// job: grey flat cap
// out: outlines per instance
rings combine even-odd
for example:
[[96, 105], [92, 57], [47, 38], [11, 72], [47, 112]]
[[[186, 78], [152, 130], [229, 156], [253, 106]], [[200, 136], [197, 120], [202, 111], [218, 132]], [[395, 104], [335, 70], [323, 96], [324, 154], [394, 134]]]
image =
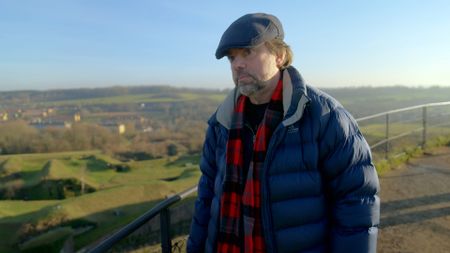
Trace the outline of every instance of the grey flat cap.
[[227, 29], [222, 36], [215, 54], [216, 58], [219, 59], [226, 55], [229, 49], [234, 48], [251, 48], [259, 45], [267, 41], [277, 38], [284, 39], [284, 32], [281, 23], [278, 18], [272, 15], [263, 13], [255, 13], [253, 14], [248, 14], [241, 17], [232, 23]]

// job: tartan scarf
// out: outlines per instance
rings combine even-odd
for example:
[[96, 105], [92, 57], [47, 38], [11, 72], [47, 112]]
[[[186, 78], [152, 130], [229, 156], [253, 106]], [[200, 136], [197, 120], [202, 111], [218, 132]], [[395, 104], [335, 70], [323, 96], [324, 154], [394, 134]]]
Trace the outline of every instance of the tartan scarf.
[[282, 89], [282, 73], [268, 105], [261, 123], [259, 126], [254, 139], [252, 159], [247, 174], [245, 178], [244, 160], [243, 156], [244, 152], [243, 136], [245, 104], [248, 97], [244, 96], [240, 96], [237, 102], [233, 117], [233, 124], [229, 131], [226, 153], [226, 168], [221, 199], [220, 217], [217, 252], [222, 253], [260, 253], [265, 252], [261, 213], [261, 188], [260, 175], [264, 162], [269, 142], [273, 132], [283, 118]]

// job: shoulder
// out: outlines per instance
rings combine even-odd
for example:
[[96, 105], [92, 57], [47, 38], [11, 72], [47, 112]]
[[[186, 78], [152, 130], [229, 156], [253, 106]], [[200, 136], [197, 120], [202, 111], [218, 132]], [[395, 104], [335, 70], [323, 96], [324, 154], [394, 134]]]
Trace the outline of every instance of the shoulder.
[[216, 112], [212, 114], [212, 116], [207, 120], [208, 125], [205, 137], [206, 141], [215, 142], [219, 141], [223, 142], [223, 139], [226, 138], [227, 128], [223, 126], [219, 119], [218, 120], [217, 112]]
[[323, 91], [317, 88], [313, 87], [309, 85], [306, 85], [306, 89], [307, 91], [308, 97], [310, 100], [309, 107], [316, 112], [320, 112], [320, 115], [322, 115], [329, 112], [340, 108], [344, 109], [340, 102], [330, 95]]
[[322, 90], [307, 85], [308, 97], [311, 99], [307, 109], [311, 116], [318, 126], [320, 139], [329, 143], [334, 143], [340, 141], [358, 133], [359, 131], [356, 121], [350, 113], [342, 106], [340, 102]]

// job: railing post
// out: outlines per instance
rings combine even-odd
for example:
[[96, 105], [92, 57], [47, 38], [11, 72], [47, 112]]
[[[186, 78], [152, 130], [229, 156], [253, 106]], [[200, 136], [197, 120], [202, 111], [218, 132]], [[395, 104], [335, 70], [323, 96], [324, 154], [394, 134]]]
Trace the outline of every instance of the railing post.
[[389, 113], [386, 114], [386, 118], [385, 135], [386, 140], [385, 147], [385, 159], [388, 159], [388, 154], [390, 150], [388, 149], [390, 149], [389, 144], [389, 123], [390, 125], [389, 118]]
[[160, 219], [161, 239], [161, 243], [162, 253], [170, 253], [172, 252], [172, 248], [170, 232], [170, 211], [168, 208], [164, 208], [160, 213]]
[[427, 141], [427, 108], [425, 105], [423, 108], [422, 114], [423, 120], [422, 124], [423, 124], [422, 141], [422, 148], [424, 148]]

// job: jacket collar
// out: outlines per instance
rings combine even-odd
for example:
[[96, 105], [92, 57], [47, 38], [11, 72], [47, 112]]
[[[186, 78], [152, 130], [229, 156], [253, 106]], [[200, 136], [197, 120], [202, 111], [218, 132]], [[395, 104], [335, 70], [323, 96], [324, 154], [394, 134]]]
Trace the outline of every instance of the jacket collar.
[[[283, 102], [284, 118], [282, 123], [285, 127], [298, 121], [302, 116], [306, 105], [309, 101], [306, 90], [306, 86], [299, 72], [293, 67], [288, 67], [283, 73]], [[236, 86], [228, 95], [218, 109], [216, 114], [216, 118], [218, 122], [228, 129], [231, 127], [234, 109], [240, 94]]]

